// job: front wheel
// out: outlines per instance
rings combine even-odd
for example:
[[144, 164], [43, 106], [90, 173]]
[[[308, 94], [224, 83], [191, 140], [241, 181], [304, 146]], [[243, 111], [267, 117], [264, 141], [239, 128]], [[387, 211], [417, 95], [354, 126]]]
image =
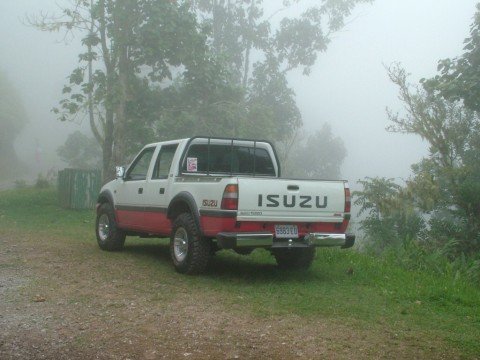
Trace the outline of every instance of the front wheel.
[[109, 203], [103, 203], [99, 208], [97, 213], [96, 224], [96, 233], [97, 241], [99, 246], [102, 250], [113, 251], [117, 251], [122, 249], [124, 245], [126, 234], [125, 236], [125, 232], [118, 228], [116, 223], [114, 211], [112, 205]]
[[204, 271], [208, 263], [211, 253], [211, 244], [209, 240], [203, 238], [191, 214], [187, 213], [183, 213], [176, 218], [173, 224], [170, 243], [170, 253], [175, 268], [178, 272], [186, 274], [198, 274]]
[[276, 259], [277, 263], [280, 268], [294, 270], [302, 270], [308, 269], [311, 265], [315, 257], [316, 252], [316, 248], [312, 247], [307, 248], [277, 249], [272, 251]]

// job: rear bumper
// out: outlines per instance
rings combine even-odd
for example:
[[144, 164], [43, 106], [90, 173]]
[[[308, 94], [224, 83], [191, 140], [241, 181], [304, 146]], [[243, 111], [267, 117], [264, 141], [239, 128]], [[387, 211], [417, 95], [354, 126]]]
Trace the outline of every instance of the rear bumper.
[[313, 233], [309, 233], [305, 238], [306, 242], [313, 246], [326, 247], [332, 247], [339, 246], [343, 248], [349, 248], [353, 246], [355, 242], [355, 235], [351, 234], [333, 234]]
[[334, 247], [339, 246], [342, 248], [349, 248], [353, 246], [355, 242], [355, 235], [351, 234], [312, 233], [307, 234], [305, 237], [296, 239], [274, 239], [273, 233], [265, 232], [261, 232], [257, 233], [220, 233], [216, 236], [219, 247], [225, 249], [230, 249], [246, 247], [257, 248], [257, 247], [272, 248], [316, 247]]

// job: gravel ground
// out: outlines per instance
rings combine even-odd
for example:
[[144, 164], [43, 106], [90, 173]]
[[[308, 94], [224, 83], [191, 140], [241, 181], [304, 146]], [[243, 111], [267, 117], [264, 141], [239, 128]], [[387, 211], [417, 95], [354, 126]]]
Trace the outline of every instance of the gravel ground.
[[[215, 359], [369, 359], [373, 358], [398, 359], [426, 358], [447, 359], [455, 358], [455, 353], [445, 354], [436, 352], [437, 345], [433, 342], [427, 348], [419, 339], [421, 334], [412, 334], [411, 338], [401, 339], [386, 326], [380, 325], [372, 329], [355, 330], [331, 319], [306, 319], [295, 316], [257, 317], [245, 311], [238, 305], [231, 306], [220, 303], [214, 291], [190, 290], [184, 283], [173, 280], [152, 282], [148, 276], [149, 269], [109, 260], [102, 251], [87, 253], [85, 243], [73, 246], [60, 238], [52, 238], [30, 233], [22, 233], [0, 229], [0, 359]], [[159, 261], [167, 261], [168, 249], [164, 247], [158, 250]]]

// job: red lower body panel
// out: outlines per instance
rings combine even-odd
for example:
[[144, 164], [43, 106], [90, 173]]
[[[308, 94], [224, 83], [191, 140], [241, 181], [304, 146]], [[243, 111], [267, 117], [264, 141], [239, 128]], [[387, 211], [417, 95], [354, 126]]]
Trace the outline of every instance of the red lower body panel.
[[[200, 223], [203, 234], [208, 237], [215, 237], [218, 233], [223, 232], [239, 233], [242, 232], [268, 232], [275, 233], [274, 224], [290, 224], [297, 225], [300, 238], [304, 236], [308, 233], [345, 233], [348, 223], [347, 219], [340, 223], [300, 223], [292, 222], [288, 223], [282, 222], [278, 223], [268, 222], [251, 222], [247, 221], [237, 222], [235, 218], [226, 217], [204, 216], [200, 216]], [[171, 232], [172, 222], [167, 216], [166, 212], [153, 212], [122, 210], [116, 210], [116, 215], [118, 226], [122, 229], [141, 232], [163, 236], [169, 236]]]
[[214, 237], [221, 232], [230, 232], [234, 233], [247, 232], [268, 232], [275, 233], [274, 224], [290, 224], [297, 225], [300, 238], [308, 233], [345, 233], [346, 229], [348, 225], [348, 221], [344, 219], [343, 223], [313, 223], [281, 222], [277, 223], [269, 222], [251, 222], [247, 221], [237, 222], [235, 218], [228, 218], [208, 216], [202, 216], [200, 221], [203, 232], [207, 236]]
[[142, 211], [120, 210], [116, 210], [116, 217], [119, 227], [123, 229], [142, 232], [159, 235], [168, 236], [170, 235], [172, 224], [170, 220], [165, 212], [148, 212]]

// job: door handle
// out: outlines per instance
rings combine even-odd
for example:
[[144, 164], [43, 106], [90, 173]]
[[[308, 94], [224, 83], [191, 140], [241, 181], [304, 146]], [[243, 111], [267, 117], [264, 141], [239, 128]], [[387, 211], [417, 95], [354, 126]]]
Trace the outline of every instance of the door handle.
[[143, 194], [143, 188], [138, 188], [138, 194]]
[[165, 194], [165, 188], [160, 188], [159, 191], [160, 196], [161, 195]]

